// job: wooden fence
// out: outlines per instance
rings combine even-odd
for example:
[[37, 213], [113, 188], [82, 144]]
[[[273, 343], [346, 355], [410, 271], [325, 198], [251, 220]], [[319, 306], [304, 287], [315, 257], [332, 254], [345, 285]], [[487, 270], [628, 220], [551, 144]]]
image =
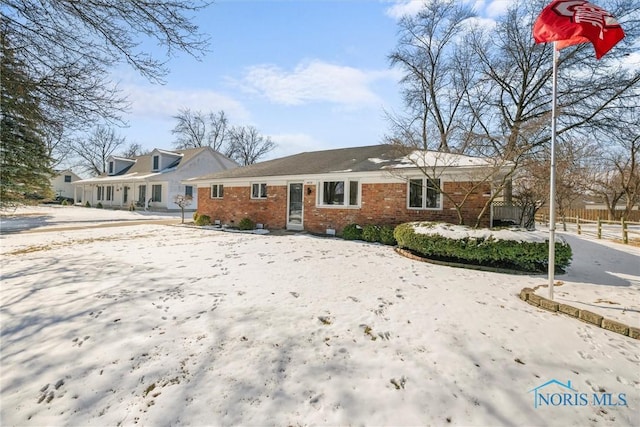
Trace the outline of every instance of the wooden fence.
[[[577, 216], [575, 217], [565, 217], [557, 218], [556, 228], [565, 231], [575, 232], [578, 234], [592, 235], [600, 239], [604, 238], [616, 240], [620, 240], [627, 245], [630, 241], [635, 243], [640, 241], [640, 222], [627, 221], [624, 219], [617, 221], [603, 220], [599, 219], [593, 220], [585, 219]], [[548, 215], [542, 214], [536, 214], [536, 221], [548, 225]]]
[[[566, 209], [563, 215], [567, 218], [579, 218], [592, 221], [597, 221], [598, 219], [607, 220], [615, 220], [620, 221], [624, 211], [616, 211], [617, 217], [611, 218], [608, 210], [604, 209], [600, 210], [592, 209]], [[640, 210], [634, 210], [630, 212], [629, 218], [624, 218], [628, 221], [632, 221], [636, 222], [640, 221]], [[549, 216], [548, 208], [542, 208], [538, 211], [538, 215], [544, 215]], [[558, 213], [556, 217], [560, 218], [563, 216]]]

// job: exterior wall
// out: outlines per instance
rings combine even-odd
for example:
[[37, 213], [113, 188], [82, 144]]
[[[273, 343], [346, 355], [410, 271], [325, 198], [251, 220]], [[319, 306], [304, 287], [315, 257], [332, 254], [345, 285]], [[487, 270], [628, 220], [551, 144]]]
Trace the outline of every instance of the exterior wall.
[[[354, 223], [360, 224], [395, 225], [405, 222], [422, 220], [427, 221], [440, 221], [458, 224], [458, 216], [451, 202], [443, 197], [443, 210], [420, 210], [407, 208], [407, 183], [363, 184], [361, 188], [361, 207], [355, 208], [318, 207], [316, 201], [317, 189], [315, 184], [304, 186], [304, 230], [317, 233], [325, 233], [327, 228], [334, 228], [339, 234], [347, 224]], [[210, 188], [199, 188], [199, 213], [209, 215], [212, 220], [219, 220], [224, 224], [237, 224], [242, 218], [247, 217], [272, 229], [286, 229], [287, 201], [287, 186], [268, 186], [268, 196], [266, 200], [254, 200], [250, 198], [250, 188], [225, 186], [223, 199], [210, 199]], [[463, 206], [465, 224], [474, 226], [476, 218], [486, 202], [490, 188], [488, 183], [480, 192], [469, 196]], [[460, 202], [466, 192], [461, 190], [469, 183], [444, 182], [444, 191]], [[479, 225], [489, 227], [489, 212], [488, 211]]]
[[276, 229], [286, 229], [287, 201], [287, 186], [267, 186], [267, 199], [251, 199], [250, 195], [251, 187], [230, 187], [224, 186], [224, 197], [220, 199], [211, 199], [210, 194], [210, 188], [198, 188], [198, 196], [199, 200], [198, 213], [210, 216], [212, 221], [219, 220], [224, 224], [238, 224], [243, 218], [248, 217], [254, 222], [264, 224], [265, 228]]
[[[55, 195], [70, 198], [75, 198], [74, 191], [74, 187], [73, 182], [80, 180], [80, 178], [76, 174], [69, 170], [64, 171], [60, 172], [51, 180], [51, 187]], [[65, 176], [71, 176], [71, 182], [65, 182]]]

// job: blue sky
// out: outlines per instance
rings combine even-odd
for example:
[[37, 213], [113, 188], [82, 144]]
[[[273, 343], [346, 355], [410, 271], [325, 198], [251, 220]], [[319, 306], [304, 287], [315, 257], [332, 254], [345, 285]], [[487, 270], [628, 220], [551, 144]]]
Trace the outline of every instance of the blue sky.
[[[113, 76], [131, 103], [131, 112], [125, 117], [130, 126], [119, 131], [130, 142], [137, 142], [148, 148], [172, 148], [171, 130], [175, 124], [173, 117], [181, 107], [205, 112], [225, 110], [232, 125], [253, 125], [279, 145], [267, 158], [274, 158], [306, 151], [377, 144], [381, 142], [388, 128], [384, 112], [401, 110], [399, 71], [389, 68], [388, 57], [397, 42], [397, 19], [401, 14], [415, 12], [423, 1], [333, 0], [219, 0], [194, 18], [203, 32], [211, 38], [211, 50], [200, 62], [183, 53], [168, 63], [170, 70], [165, 85], [151, 84], [131, 70], [123, 67]], [[505, 10], [509, 0], [469, 1], [484, 19], [490, 20]]]

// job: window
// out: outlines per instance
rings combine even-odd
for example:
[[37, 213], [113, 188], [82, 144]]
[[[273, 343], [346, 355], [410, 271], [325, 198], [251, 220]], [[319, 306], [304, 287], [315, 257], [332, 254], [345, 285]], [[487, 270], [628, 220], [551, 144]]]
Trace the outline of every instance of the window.
[[215, 184], [211, 186], [211, 198], [223, 198], [223, 185], [221, 184]]
[[253, 185], [252, 183], [251, 198], [253, 199], [267, 198], [267, 184], [265, 183], [254, 183]]
[[97, 186], [97, 195], [96, 200], [100, 201], [103, 200], [104, 200], [104, 186]]
[[187, 196], [193, 198], [193, 187], [191, 186], [185, 186], [185, 196]]
[[106, 189], [106, 200], [109, 201], [113, 200], [113, 186], [107, 186]]
[[350, 206], [359, 206], [359, 182], [356, 180], [351, 180], [349, 181], [327, 181], [321, 182], [320, 189], [320, 204], [327, 206], [331, 205]]
[[408, 204], [409, 208], [420, 209], [441, 209], [440, 179], [435, 179], [422, 178], [418, 179], [409, 179]]
[[158, 155], [154, 155], [156, 156], [153, 156], [153, 170], [158, 170], [160, 166], [159, 165], [159, 161], [160, 159]]
[[108, 164], [108, 174], [111, 175], [114, 173], [114, 162], [112, 161], [111, 160]]
[[65, 175], [64, 178], [64, 182], [67, 183], [71, 183], [72, 181], [72, 176], [70, 175]]
[[157, 202], [161, 202], [162, 200], [162, 185], [152, 185], [152, 201]]

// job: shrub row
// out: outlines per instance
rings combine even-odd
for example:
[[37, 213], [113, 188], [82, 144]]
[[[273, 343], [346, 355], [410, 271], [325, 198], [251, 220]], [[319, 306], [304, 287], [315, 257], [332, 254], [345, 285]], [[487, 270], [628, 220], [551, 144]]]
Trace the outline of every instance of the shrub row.
[[[445, 261], [512, 269], [529, 272], [542, 273], [548, 270], [548, 244], [539, 242], [522, 242], [510, 240], [496, 240], [492, 238], [477, 238], [467, 237], [460, 239], [454, 239], [435, 234], [423, 234], [415, 233], [412, 223], [405, 223], [396, 227], [394, 234], [399, 247], [410, 250], [424, 257]], [[562, 273], [570, 263], [572, 256], [571, 247], [566, 243], [555, 242], [555, 269], [557, 273]]]
[[396, 245], [396, 240], [394, 236], [394, 228], [390, 226], [366, 225], [362, 227], [356, 224], [350, 224], [345, 226], [342, 232], [342, 237], [346, 240], [363, 240], [369, 242], [378, 242], [387, 245]]

